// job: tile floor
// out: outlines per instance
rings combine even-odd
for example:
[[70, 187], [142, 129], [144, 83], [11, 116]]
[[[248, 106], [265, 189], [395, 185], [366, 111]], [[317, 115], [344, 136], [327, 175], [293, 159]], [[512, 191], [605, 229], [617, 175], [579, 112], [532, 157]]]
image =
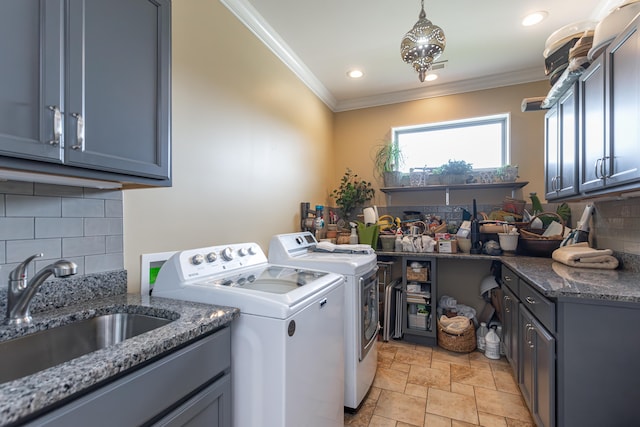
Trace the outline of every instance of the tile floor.
[[356, 414], [345, 413], [344, 426], [373, 427], [383, 426], [396, 427], [457, 427], [474, 426], [497, 427], [534, 427], [534, 423], [519, 390], [510, 366], [504, 357], [499, 360], [492, 360], [485, 357], [483, 353], [477, 351], [467, 354], [453, 353], [438, 347], [431, 348], [399, 341], [380, 342], [378, 349], [378, 369], [370, 392]]

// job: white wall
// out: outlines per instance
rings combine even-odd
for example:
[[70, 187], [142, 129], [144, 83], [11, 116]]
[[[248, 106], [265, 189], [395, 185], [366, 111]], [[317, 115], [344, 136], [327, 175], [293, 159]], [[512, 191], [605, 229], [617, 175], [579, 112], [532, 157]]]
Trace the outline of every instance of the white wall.
[[172, 188], [130, 190], [124, 191], [124, 250], [129, 292], [139, 292], [140, 254], [254, 240], [266, 250], [269, 238], [276, 233], [298, 230], [299, 202], [326, 203], [328, 191], [325, 184], [333, 173], [331, 169], [332, 113], [265, 47], [217, 0], [180, 0], [172, 2], [172, 56], [172, 138], [173, 184]]

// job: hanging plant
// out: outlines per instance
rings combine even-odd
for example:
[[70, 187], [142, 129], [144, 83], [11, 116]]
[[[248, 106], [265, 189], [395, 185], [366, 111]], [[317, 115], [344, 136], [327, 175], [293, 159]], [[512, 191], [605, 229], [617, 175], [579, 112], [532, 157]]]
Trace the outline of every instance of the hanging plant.
[[339, 187], [331, 192], [331, 197], [335, 199], [336, 205], [341, 211], [343, 219], [348, 220], [356, 208], [363, 206], [374, 197], [375, 192], [370, 182], [364, 180], [360, 180], [357, 175], [348, 167], [345, 173], [341, 179]]

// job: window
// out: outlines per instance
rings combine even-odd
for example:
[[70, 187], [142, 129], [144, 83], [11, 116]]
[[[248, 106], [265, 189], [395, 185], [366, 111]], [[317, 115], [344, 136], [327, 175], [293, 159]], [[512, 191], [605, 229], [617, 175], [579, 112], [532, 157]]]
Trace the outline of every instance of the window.
[[509, 163], [508, 141], [509, 129], [509, 114], [497, 115], [407, 127], [392, 128], [393, 143], [398, 144], [403, 156], [401, 171], [406, 173], [410, 172], [410, 168], [421, 167], [437, 167], [451, 160], [462, 160], [473, 164], [473, 169], [494, 169]]

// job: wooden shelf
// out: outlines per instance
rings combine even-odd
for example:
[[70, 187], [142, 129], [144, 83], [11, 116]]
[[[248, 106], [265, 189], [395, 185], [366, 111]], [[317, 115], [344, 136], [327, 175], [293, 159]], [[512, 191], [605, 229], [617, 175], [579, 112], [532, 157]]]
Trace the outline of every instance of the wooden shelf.
[[395, 193], [418, 192], [432, 192], [443, 191], [445, 194], [445, 201], [446, 205], [449, 205], [450, 193], [451, 191], [462, 190], [466, 191], [501, 189], [511, 189], [511, 197], [515, 197], [515, 191], [525, 186], [530, 182], [526, 181], [519, 182], [502, 182], [486, 184], [473, 183], [469, 184], [441, 185], [415, 186], [389, 187], [384, 187], [379, 190], [387, 195], [387, 205], [391, 204], [391, 196]]

